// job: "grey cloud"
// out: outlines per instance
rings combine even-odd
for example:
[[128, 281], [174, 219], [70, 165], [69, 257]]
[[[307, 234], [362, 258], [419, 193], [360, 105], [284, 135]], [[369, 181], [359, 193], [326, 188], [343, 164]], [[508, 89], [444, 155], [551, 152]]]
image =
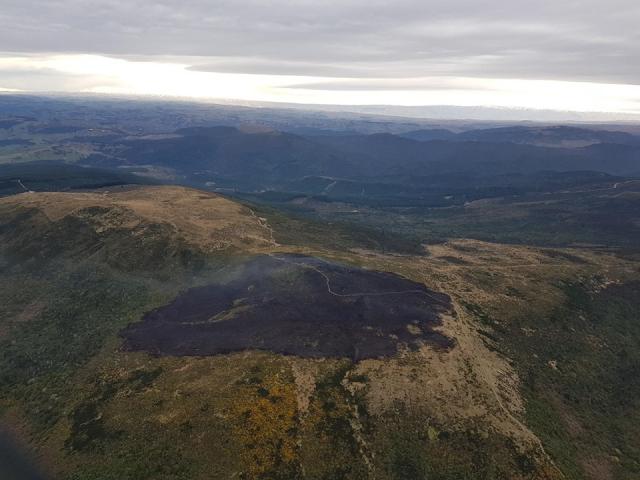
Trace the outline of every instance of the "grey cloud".
[[51, 69], [15, 69], [11, 70], [0, 70], [0, 87], [4, 88], [28, 91], [47, 92], [67, 91], [76, 92], [89, 90], [97, 86], [109, 86], [108, 81], [101, 77], [96, 77], [81, 75], [73, 75], [56, 71]]
[[640, 84], [640, 4], [635, 0], [530, 1], [478, 0], [329, 0], [321, 1], [250, 0], [242, 2], [231, 0], [138, 1], [108, 0], [4, 0], [0, 15], [0, 49], [15, 52], [82, 52], [153, 59], [159, 56], [184, 57], [194, 70], [367, 78], [397, 78], [448, 75], [486, 77], [541, 78]]
[[[437, 90], [452, 90], [469, 88], [468, 85], [459, 85], [455, 81], [443, 78], [441, 79], [434, 78], [426, 79], [412, 78], [404, 79], [377, 79], [362, 79], [350, 80], [338, 79], [331, 81], [326, 81], [310, 83], [302, 83], [283, 86], [283, 88], [291, 89], [319, 90], [332, 91], [414, 91]], [[472, 88], [476, 91], [495, 91], [495, 89], [485, 86], [474, 84]]]
[[196, 63], [187, 69], [194, 71], [226, 73], [257, 74], [268, 74], [302, 76], [349, 77], [369, 76], [368, 74], [375, 73], [375, 75], [384, 77], [388, 75], [397, 76], [402, 72], [394, 71], [388, 72], [383, 69], [377, 68], [364, 64], [329, 64], [321, 62], [291, 61], [263, 58], [220, 57], [213, 59], [204, 59], [205, 64]]

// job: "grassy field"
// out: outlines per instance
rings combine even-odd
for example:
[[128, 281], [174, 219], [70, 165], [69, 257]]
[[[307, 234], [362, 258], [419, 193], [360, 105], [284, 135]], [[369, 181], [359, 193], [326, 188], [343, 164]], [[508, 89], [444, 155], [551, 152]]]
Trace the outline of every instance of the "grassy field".
[[[202, 479], [219, 478], [272, 479], [583, 479], [636, 478], [638, 473], [637, 349], [638, 259], [584, 249], [556, 249], [455, 239], [425, 247], [393, 248], [395, 241], [358, 226], [325, 224], [264, 209], [255, 211], [236, 204], [214, 217], [220, 199], [196, 192], [185, 192], [183, 205], [170, 201], [177, 191], [163, 187], [147, 187], [134, 191], [113, 192], [97, 209], [96, 193], [53, 194], [11, 197], [0, 204], [2, 247], [0, 278], [0, 409], [2, 421], [30, 446], [41, 467], [63, 479]], [[364, 268], [393, 272], [452, 296], [456, 314], [446, 315], [439, 330], [455, 342], [450, 349], [437, 349], [427, 344], [411, 349], [399, 344], [398, 355], [353, 362], [345, 358], [304, 358], [254, 350], [204, 357], [157, 356], [123, 350], [119, 331], [151, 309], [166, 304], [189, 287], [211, 283], [227, 265], [264, 252], [305, 253]], [[210, 221], [223, 228], [198, 229]]]
[[520, 192], [516, 195], [499, 196], [444, 206], [425, 206], [417, 199], [408, 198], [402, 206], [382, 205], [378, 206], [354, 201], [302, 196], [286, 197], [252, 196], [252, 201], [277, 207], [299, 218], [334, 225], [339, 229], [347, 225], [354, 230], [377, 232], [378, 242], [390, 251], [394, 249], [415, 253], [411, 246], [421, 243], [436, 243], [455, 238], [471, 238], [492, 242], [547, 246], [605, 245], [610, 248], [637, 249], [637, 239], [640, 234], [637, 213], [640, 203], [640, 182], [633, 180], [582, 186], [544, 192]]

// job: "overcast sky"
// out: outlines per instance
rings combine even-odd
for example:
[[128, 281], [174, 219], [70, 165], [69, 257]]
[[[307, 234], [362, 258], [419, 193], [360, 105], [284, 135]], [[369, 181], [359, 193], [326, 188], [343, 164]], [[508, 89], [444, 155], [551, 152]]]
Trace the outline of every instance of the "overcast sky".
[[640, 0], [340, 0], [304, 1], [212, 0], [153, 1], [146, 0], [3, 0], [0, 16], [0, 90], [134, 93], [310, 103], [427, 105], [481, 105], [568, 110], [640, 113]]

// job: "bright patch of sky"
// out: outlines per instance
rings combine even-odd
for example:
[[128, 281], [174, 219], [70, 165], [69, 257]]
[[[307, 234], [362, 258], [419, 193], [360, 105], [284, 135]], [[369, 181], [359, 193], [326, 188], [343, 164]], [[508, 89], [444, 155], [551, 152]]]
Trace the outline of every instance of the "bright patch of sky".
[[408, 79], [367, 79], [290, 75], [223, 73], [191, 70], [189, 64], [146, 61], [134, 61], [103, 56], [102, 55], [54, 55], [18, 56], [0, 58], [0, 87], [6, 90], [51, 91], [171, 96], [215, 99], [348, 105], [453, 105], [466, 106], [481, 105], [520, 108], [640, 113], [640, 86], [586, 82], [458, 77], [420, 77]]
[[570, 1], [544, 0], [393, 0], [301, 0], [293, 3], [288, 0], [183, 0], [179, 3], [168, 0], [64, 0], [5, 0], [0, 11], [0, 44], [6, 53], [0, 54], [0, 91], [91, 92], [323, 104], [430, 105], [489, 106], [562, 110], [640, 113], [640, 3], [635, 0], [592, 0]]

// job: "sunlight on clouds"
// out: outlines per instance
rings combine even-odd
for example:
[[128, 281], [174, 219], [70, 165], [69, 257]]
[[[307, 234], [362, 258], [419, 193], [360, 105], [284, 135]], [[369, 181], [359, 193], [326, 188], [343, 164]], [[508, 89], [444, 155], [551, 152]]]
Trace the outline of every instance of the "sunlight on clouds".
[[189, 70], [189, 64], [145, 61], [133, 61], [97, 55], [39, 55], [29, 56], [0, 57], [0, 90], [30, 90], [31, 77], [46, 75], [66, 76], [71, 84], [81, 84], [84, 92], [120, 94], [151, 95], [256, 101], [288, 102], [314, 104], [374, 105], [428, 105], [489, 106], [579, 111], [640, 113], [640, 86], [628, 85], [542, 80], [496, 79], [459, 77], [434, 77], [393, 80], [383, 79], [370, 79], [365, 82], [355, 79], [306, 76], [223, 73]]
[[[285, 94], [278, 89], [282, 85], [303, 81], [302, 77], [200, 72], [189, 71], [187, 64], [131, 61], [108, 57], [92, 55], [54, 55], [49, 56], [15, 57], [0, 58], [0, 85], [6, 86], [2, 80], [2, 72], [17, 71], [21, 73], [22, 83], [28, 86], [30, 75], [51, 72], [67, 75], [71, 78], [78, 77], [86, 77], [90, 84], [83, 88], [83, 92], [176, 96], [203, 98], [229, 98], [251, 100], [273, 100], [281, 98]], [[322, 78], [309, 77], [310, 82], [319, 82]]]

